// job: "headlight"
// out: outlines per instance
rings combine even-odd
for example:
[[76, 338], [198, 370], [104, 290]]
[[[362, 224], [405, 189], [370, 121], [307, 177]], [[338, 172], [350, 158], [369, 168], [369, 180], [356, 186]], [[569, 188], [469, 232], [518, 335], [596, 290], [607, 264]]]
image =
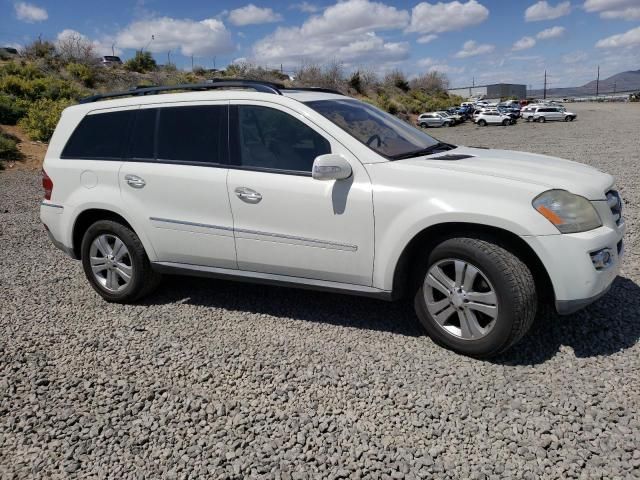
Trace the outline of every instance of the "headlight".
[[532, 204], [535, 209], [552, 223], [562, 233], [576, 233], [591, 230], [602, 226], [601, 220], [597, 212], [591, 203], [583, 197], [568, 192], [563, 190], [550, 190], [541, 194], [533, 200]]

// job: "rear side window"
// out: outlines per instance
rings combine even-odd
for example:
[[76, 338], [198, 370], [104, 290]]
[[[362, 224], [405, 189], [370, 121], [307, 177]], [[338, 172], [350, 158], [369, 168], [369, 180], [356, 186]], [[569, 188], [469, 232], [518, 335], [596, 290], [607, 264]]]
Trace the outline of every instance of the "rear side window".
[[228, 110], [226, 105], [208, 105], [204, 106], [170, 107], [159, 108], [157, 138], [157, 161], [167, 161], [197, 163], [222, 164], [227, 162], [227, 126]]
[[134, 110], [93, 114], [85, 116], [73, 133], [67, 143], [60, 158], [93, 159], [121, 159], [124, 154], [124, 148], [128, 141], [130, 125], [134, 115]]
[[129, 151], [127, 157], [133, 159], [149, 160], [155, 158], [155, 139], [156, 117], [158, 109], [153, 108], [149, 109], [142, 109], [137, 111], [133, 125]]

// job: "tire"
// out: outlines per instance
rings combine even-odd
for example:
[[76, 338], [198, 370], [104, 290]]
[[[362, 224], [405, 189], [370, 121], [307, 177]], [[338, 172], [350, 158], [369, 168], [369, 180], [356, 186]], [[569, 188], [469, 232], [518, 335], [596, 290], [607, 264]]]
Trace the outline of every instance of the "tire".
[[505, 120], [502, 121], [502, 125], [504, 126], [508, 126], [511, 123], [510, 120], [505, 119]]
[[564, 121], [566, 122], [570, 121], [571, 116], [570, 118], [570, 116], [566, 116], [565, 118], [564, 116]]
[[[537, 295], [533, 276], [530, 270], [520, 259], [493, 237], [458, 237], [444, 240], [419, 262], [418, 286], [414, 301], [414, 307], [420, 323], [434, 342], [446, 348], [462, 354], [478, 358], [488, 358], [506, 351], [521, 339], [530, 328], [536, 316], [537, 304]], [[432, 287], [435, 269], [439, 268], [451, 281], [445, 290], [454, 289], [457, 262], [465, 264], [459, 282], [463, 290], [459, 293], [452, 293], [448, 296], [442, 293], [442, 282], [439, 289]], [[467, 295], [481, 296], [484, 304], [471, 301]], [[463, 328], [460, 315], [471, 320], [463, 324], [476, 326]], [[495, 309], [488, 308], [494, 298]], [[475, 279], [466, 287], [465, 281]], [[440, 324], [433, 316], [440, 316]]]
[[[148, 294], [156, 288], [161, 279], [161, 275], [153, 270], [147, 255], [139, 238], [130, 228], [117, 222], [109, 220], [100, 220], [91, 225], [84, 234], [81, 246], [81, 256], [84, 272], [91, 286], [108, 302], [125, 303], [131, 303]], [[122, 243], [126, 251], [124, 254], [118, 241]], [[94, 268], [101, 270], [94, 273]], [[125, 279], [130, 274], [129, 281]], [[118, 248], [121, 256], [118, 255]]]
[[570, 119], [571, 122], [575, 120], [575, 117], [573, 116], [571, 116]]
[[532, 120], [532, 118], [531, 117], [527, 117], [526, 121], [529, 122], [533, 121]]
[[454, 123], [449, 123], [448, 126], [450, 127], [452, 127], [456, 124]]
[[484, 120], [482, 119], [478, 121], [478, 125], [482, 127], [486, 126], [487, 124], [488, 123]]
[[426, 123], [420, 123], [420, 127], [424, 128], [428, 128], [428, 124]]
[[542, 116], [543, 117], [539, 117], [538, 121], [542, 123], [545, 123], [546, 122], [546, 118]]

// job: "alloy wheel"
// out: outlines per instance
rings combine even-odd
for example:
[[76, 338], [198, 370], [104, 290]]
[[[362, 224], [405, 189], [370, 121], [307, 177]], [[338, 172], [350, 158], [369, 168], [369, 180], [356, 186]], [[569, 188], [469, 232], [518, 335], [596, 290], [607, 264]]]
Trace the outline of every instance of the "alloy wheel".
[[480, 269], [466, 261], [459, 259], [451, 258], [438, 261], [430, 267], [425, 277], [423, 285], [423, 292], [427, 309], [434, 321], [444, 330], [451, 335], [463, 340], [477, 340], [486, 336], [494, 328], [498, 314], [498, 299], [494, 288], [486, 276]]
[[97, 236], [91, 244], [89, 252], [91, 268], [95, 279], [103, 288], [110, 292], [119, 292], [126, 288], [132, 280], [133, 274], [133, 264], [131, 256], [124, 242], [116, 236], [112, 234], [105, 233]]

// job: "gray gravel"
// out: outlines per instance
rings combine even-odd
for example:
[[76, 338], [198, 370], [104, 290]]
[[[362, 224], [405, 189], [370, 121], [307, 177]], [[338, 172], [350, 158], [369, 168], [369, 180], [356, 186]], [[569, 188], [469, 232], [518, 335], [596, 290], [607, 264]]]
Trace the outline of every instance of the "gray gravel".
[[[78, 264], [51, 247], [36, 216], [40, 192], [38, 175], [27, 172], [0, 172], [0, 478], [262, 478], [285, 479], [328, 478], [527, 478], [640, 478], [640, 346], [640, 263], [637, 255], [638, 177], [640, 106], [578, 105], [579, 121], [572, 123], [479, 128], [469, 125], [432, 131], [442, 139], [459, 143], [521, 149], [559, 155], [599, 166], [616, 174], [627, 205], [629, 256], [610, 294], [585, 311], [569, 317], [545, 317], [512, 353], [484, 363], [444, 351], [418, 332], [409, 306], [336, 295], [196, 279], [170, 278], [143, 304], [128, 306], [106, 304], [89, 287]], [[595, 122], [596, 115], [616, 121]]]

